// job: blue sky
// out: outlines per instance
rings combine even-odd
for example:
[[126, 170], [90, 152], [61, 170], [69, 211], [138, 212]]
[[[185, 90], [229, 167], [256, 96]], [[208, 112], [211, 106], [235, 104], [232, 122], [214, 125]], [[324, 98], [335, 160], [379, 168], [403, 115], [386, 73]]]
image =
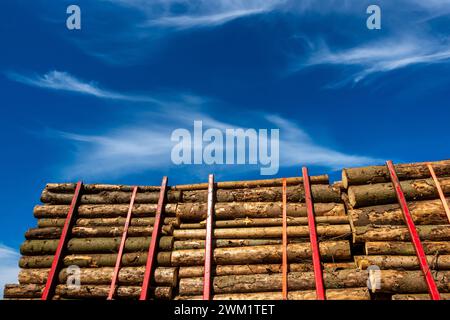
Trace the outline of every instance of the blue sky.
[[[208, 173], [214, 172], [219, 180], [259, 178], [259, 168], [254, 166], [174, 166], [170, 160], [170, 133], [177, 128], [192, 128], [194, 120], [202, 120], [205, 126], [220, 128], [280, 128], [280, 170], [277, 176], [299, 176], [301, 165], [308, 165], [312, 173], [329, 173], [334, 180], [339, 177], [338, 168], [380, 163], [386, 158], [401, 162], [433, 160], [448, 158], [449, 136], [447, 125], [449, 120], [450, 0], [353, 1], [233, 0], [110, 0], [82, 1], [2, 0], [0, 15], [0, 82], [1, 178], [0, 253], [2, 281], [15, 281], [17, 253], [26, 229], [35, 225], [31, 210], [39, 201], [40, 192], [47, 182], [70, 181], [157, 185], [165, 174], [172, 184], [206, 181]], [[71, 31], [66, 28], [66, 7], [71, 4], [79, 4], [82, 14], [82, 30]], [[382, 30], [366, 29], [366, 9], [369, 4], [379, 4], [382, 11]]]

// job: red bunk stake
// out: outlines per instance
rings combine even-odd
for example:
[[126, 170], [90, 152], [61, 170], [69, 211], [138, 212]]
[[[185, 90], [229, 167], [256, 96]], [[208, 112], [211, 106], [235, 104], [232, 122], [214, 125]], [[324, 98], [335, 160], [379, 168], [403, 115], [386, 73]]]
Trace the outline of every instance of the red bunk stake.
[[308, 170], [305, 166], [302, 169], [305, 196], [305, 200], [307, 208], [308, 222], [310, 237], [310, 242], [311, 246], [316, 288], [316, 294], [317, 300], [325, 300], [325, 293], [323, 279], [323, 274], [320, 256], [320, 252], [319, 247], [317, 236], [315, 219], [313, 201], [312, 202], [311, 188]]
[[72, 200], [65, 222], [60, 238], [57, 249], [55, 253], [50, 271], [47, 280], [46, 284], [41, 297], [42, 300], [50, 300], [56, 286], [57, 280], [58, 282], [59, 273], [63, 260], [63, 252], [67, 244], [72, 227], [75, 220], [76, 212], [80, 197], [83, 184], [80, 180], [76, 185], [75, 191]]
[[137, 192], [138, 187], [136, 185], [133, 189], [129, 207], [123, 231], [122, 237], [117, 256], [110, 289], [108, 295], [107, 300], [112, 300], [114, 296], [116, 289], [117, 284], [118, 276], [120, 270], [124, 247], [126, 242], [128, 230], [131, 218], [133, 208]]
[[212, 253], [213, 255], [212, 248], [213, 221], [214, 205], [214, 175], [210, 173], [208, 181], [208, 200], [207, 214], [206, 231], [205, 254], [204, 276], [203, 293], [203, 300], [211, 300], [211, 275]]
[[283, 300], [288, 300], [288, 265], [287, 242], [287, 205], [286, 178], [283, 178], [282, 183], [282, 296]]
[[434, 181], [439, 195], [445, 211], [449, 222], [450, 224], [450, 209], [446, 199], [440, 183], [438, 179], [434, 170], [434, 169], [430, 163], [427, 164], [427, 165], [431, 175]]
[[146, 267], [144, 275], [144, 279], [141, 287], [140, 300], [147, 300], [149, 293], [149, 288], [151, 284], [152, 280], [152, 273], [154, 268], [156, 255], [157, 242], [159, 238], [159, 234], [161, 229], [161, 224], [162, 216], [164, 212], [164, 206], [166, 197], [166, 193], [168, 181], [168, 177], [164, 175], [162, 181], [155, 219], [152, 233], [151, 240], [147, 257]]
[[434, 300], [440, 300], [440, 295], [438, 289], [431, 273], [423, 247], [418, 233], [409, 210], [406, 200], [405, 196], [398, 178], [392, 161], [390, 160], [386, 162], [395, 191], [403, 213], [404, 218], [408, 228], [416, 253], [418, 259], [427, 284], [431, 299]]

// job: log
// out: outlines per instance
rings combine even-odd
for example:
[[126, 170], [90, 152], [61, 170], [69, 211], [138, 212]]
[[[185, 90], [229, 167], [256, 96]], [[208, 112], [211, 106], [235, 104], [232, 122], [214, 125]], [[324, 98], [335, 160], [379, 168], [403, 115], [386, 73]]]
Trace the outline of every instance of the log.
[[[362, 226], [371, 224], [382, 225], [403, 225], [405, 224], [402, 211], [399, 204], [389, 204], [387, 205], [381, 205], [348, 210], [348, 214], [350, 218], [355, 226]], [[449, 223], [448, 219], [443, 208], [441, 200], [435, 200], [408, 202], [408, 206], [412, 217], [416, 225], [422, 225], [445, 224]], [[449, 201], [450, 197], [446, 200]]]
[[[233, 248], [215, 248], [213, 251], [213, 263], [219, 265], [238, 264], [242, 264], [244, 261], [249, 264], [270, 263], [281, 263], [282, 253], [282, 245], [267, 245], [265, 246], [239, 247]], [[348, 259], [351, 257], [349, 241], [326, 241], [320, 243], [319, 246], [322, 261], [340, 261]], [[196, 266], [204, 264], [204, 250], [200, 249], [194, 249], [190, 250], [178, 250], [170, 253], [161, 251], [160, 256], [170, 256], [171, 266]], [[311, 257], [311, 249], [309, 243], [300, 243], [296, 244], [288, 244], [287, 248], [288, 254], [288, 260], [291, 262], [300, 262], [305, 259], [309, 260]]]
[[[354, 243], [361, 243], [369, 241], [407, 241], [411, 239], [408, 228], [405, 226], [366, 226], [364, 227], [355, 227], [353, 233], [353, 239]], [[416, 226], [416, 228], [422, 241], [426, 240], [431, 241], [450, 241], [450, 225], [419, 225], [421, 226]]]
[[[111, 226], [109, 227], [118, 226], [124, 226], [126, 218], [121, 217], [117, 217], [113, 218], [80, 218], [75, 221], [75, 226]], [[65, 223], [65, 219], [53, 218], [43, 218], [38, 220], [38, 228], [55, 227], [63, 227]], [[130, 226], [153, 226], [155, 218], [151, 217], [144, 217], [142, 218], [132, 218], [130, 221]], [[167, 217], [163, 219], [163, 224], [168, 225], [172, 225], [177, 228], [180, 224], [179, 218], [174, 217]]]
[[[213, 237], [216, 239], [241, 239], [282, 238], [282, 227], [256, 227], [254, 228], [221, 228], [213, 229]], [[351, 233], [350, 225], [319, 225], [317, 228], [317, 235], [322, 238], [334, 238], [338, 237], [343, 238], [350, 235]], [[206, 229], [177, 229], [179, 230], [174, 230], [173, 235], [175, 239], [205, 239], [206, 235]], [[288, 226], [287, 231], [288, 237], [304, 237], [309, 239], [309, 226]]]
[[[410, 242], [365, 242], [365, 251], [366, 255], [416, 255], [416, 253], [413, 244]], [[450, 242], [437, 242], [423, 241], [422, 244], [426, 255], [434, 255], [438, 254], [443, 255], [450, 255]]]
[[[72, 228], [71, 237], [74, 238], [108, 237], [122, 237], [124, 227], [120, 226], [116, 227], [112, 226], [96, 226], [92, 227], [76, 226]], [[59, 239], [62, 232], [62, 228], [56, 227], [48, 227], [44, 228], [30, 228], [25, 234], [25, 239]], [[128, 229], [127, 236], [132, 237], [140, 237], [151, 236], [154, 227], [142, 226], [130, 226]], [[160, 230], [160, 235], [172, 235], [174, 228], [172, 225], [163, 225]]]
[[[242, 247], [252, 246], [269, 245], [281, 244], [283, 240], [267, 239], [213, 239], [212, 242], [214, 248]], [[194, 239], [192, 240], [180, 240], [174, 241], [173, 250], [196, 249], [205, 249], [205, 240], [199, 240]], [[291, 240], [290, 243], [295, 243], [295, 240]]]
[[[247, 264], [245, 265], [221, 265], [213, 266], [211, 271], [213, 276], [234, 275], [262, 274], [281, 273], [282, 271], [282, 264]], [[202, 277], [204, 274], [204, 266], [190, 266], [188, 267], [179, 267], [179, 277], [183, 278]], [[288, 270], [291, 272], [310, 272], [315, 271], [313, 267], [312, 263], [292, 263], [288, 265]], [[348, 262], [343, 262], [339, 263], [323, 263], [323, 269], [350, 269], [354, 268], [354, 263]]]
[[[352, 185], [358, 185], [390, 182], [390, 176], [386, 166], [368, 166], [370, 167], [348, 168], [342, 170], [342, 182], [345, 189]], [[401, 164], [395, 165], [398, 178], [401, 180], [422, 179], [430, 177], [430, 172], [427, 166], [427, 162], [421, 163]], [[432, 164], [437, 176], [450, 176], [450, 160], [444, 160], [442, 161], [432, 162]]]
[[[347, 289], [330, 289], [325, 292], [327, 300], [370, 300], [370, 295], [367, 288], [349, 288]], [[217, 294], [213, 296], [213, 300], [282, 300], [282, 292], [260, 292], [258, 293], [245, 293], [223, 294]], [[317, 295], [315, 290], [309, 290], [305, 291], [288, 291], [288, 300], [316, 300]], [[202, 300], [203, 296], [177, 296], [174, 300]]]
[[[369, 256], [354, 256], [356, 266], [360, 269], [366, 269], [370, 266], [377, 266], [382, 269], [391, 269], [414, 270], [420, 270], [420, 266], [419, 261], [416, 256], [406, 256], [384, 255], [378, 255], [374, 256], [373, 255]], [[450, 255], [438, 255], [434, 256], [427, 256], [427, 260], [429, 265], [431, 269], [436, 270], [450, 270]]]
[[[103, 184], [83, 184], [83, 194], [91, 193], [95, 194], [96, 193], [100, 193], [105, 191], [110, 192], [114, 191], [131, 192], [133, 191], [134, 186], [121, 185]], [[73, 193], [75, 191], [76, 185], [75, 183], [48, 183], [45, 188], [47, 191], [57, 193]], [[138, 186], [138, 192], [149, 192], [154, 191], [160, 192], [160, 186]]]
[[[256, 274], [254, 275], [226, 276], [216, 276], [213, 280], [213, 290], [215, 294], [227, 293], [266, 292], [281, 291], [282, 281], [282, 274]], [[374, 292], [387, 293], [420, 293], [427, 292], [428, 288], [424, 277], [422, 271], [411, 271], [381, 270], [379, 280], [379, 289], [371, 290]], [[324, 270], [324, 284], [327, 289], [333, 289], [363, 287], [367, 286], [368, 275], [368, 271], [348, 270], [340, 270], [336, 271]], [[292, 272], [288, 274], [288, 287], [289, 291], [302, 290], [311, 290], [315, 289], [314, 272]], [[179, 286], [179, 295], [198, 295], [202, 293], [203, 289], [203, 277], [187, 278], [180, 279]], [[444, 271], [440, 272], [434, 272], [434, 276], [437, 287], [440, 291], [445, 293], [450, 292], [450, 271]]]
[[[126, 217], [129, 209], [129, 205], [123, 204], [104, 204], [100, 205], [79, 205], [77, 209], [77, 217], [94, 218], [125, 217]], [[70, 209], [70, 205], [37, 205], [34, 209], [34, 217], [39, 219], [42, 218], [65, 218]], [[157, 205], [155, 204], [135, 204], [132, 209], [133, 217], [145, 217], [147, 216], [154, 217], [156, 213]], [[173, 217], [176, 213], [177, 204], [166, 204], [164, 214], [168, 217]]]
[[[85, 238], [81, 239], [73, 238], [68, 241], [67, 250], [70, 253], [103, 252], [117, 252], [121, 240], [121, 236], [116, 238]], [[59, 240], [26, 240], [21, 247], [21, 255], [40, 255], [55, 253], [59, 242]], [[126, 240], [124, 252], [143, 251], [148, 250], [151, 237], [131, 237]], [[159, 239], [159, 248], [162, 250], [171, 250], [173, 243], [173, 238], [166, 236]]]
[[[353, 208], [394, 203], [397, 203], [396, 193], [394, 189], [392, 183], [376, 183], [378, 184], [355, 186], [350, 186], [348, 189], [348, 196], [350, 204]], [[400, 182], [407, 201], [426, 200], [430, 200], [439, 198], [439, 196], [435, 185], [433, 179], [424, 179], [420, 180], [409, 180]], [[450, 178], [441, 178], [439, 180], [445, 195], [450, 195]]]
[[[282, 215], [282, 202], [232, 202], [228, 203], [215, 203], [215, 220], [226, 220], [240, 218], [280, 218]], [[206, 219], [207, 203], [180, 203], [177, 207], [177, 217], [184, 221], [195, 221], [199, 222]], [[315, 203], [314, 208], [316, 217], [325, 216], [346, 216], [345, 208], [342, 203]], [[287, 203], [286, 209], [288, 217], [307, 217], [307, 212], [306, 205], [302, 203]]]
[[[102, 267], [100, 268], [80, 268], [79, 271], [80, 283], [84, 285], [92, 284], [99, 285], [107, 285], [111, 284], [114, 268], [110, 267]], [[118, 278], [118, 284], [127, 285], [141, 285], [144, 277], [145, 267], [121, 267]], [[46, 269], [21, 269], [18, 278], [20, 284], [45, 284], [47, 280], [50, 269], [44, 268]], [[160, 267], [155, 269], [153, 279], [155, 285], [175, 287], [177, 285], [178, 273], [177, 268], [166, 268]], [[63, 284], [67, 282], [68, 276], [72, 274], [66, 267], [59, 272], [59, 283]]]
[[[222, 220], [214, 221], [213, 226], [217, 228], [250, 227], [257, 227], [278, 226], [282, 226], [282, 218], [256, 218], [252, 219], [248, 218], [243, 218], [231, 220]], [[348, 224], [349, 222], [348, 217], [344, 216], [324, 216], [322, 217], [316, 217], [315, 221], [317, 225], [331, 225]], [[287, 217], [287, 224], [291, 226], [299, 226], [308, 225], [308, 221], [307, 217]], [[205, 228], [206, 224], [205, 220], [198, 223], [181, 223], [179, 226], [180, 229], [196, 229]]]
[[[216, 202], [273, 202], [282, 200], [282, 187], [264, 187], [262, 188], [225, 189], [218, 189], [215, 193]], [[311, 188], [312, 194], [315, 202], [319, 203], [340, 202], [340, 190], [335, 190], [331, 185], [312, 185]], [[195, 191], [182, 191], [182, 202], [207, 202], [208, 190], [199, 190]], [[287, 187], [287, 201], [292, 202], [304, 202], [304, 190], [302, 185], [298, 186], [291, 186]]]
[[[83, 299], [94, 298], [99, 299], [106, 298], [108, 295], [110, 285], [81, 285], [78, 289], [69, 287], [66, 285], [56, 285], [55, 293], [58, 297], [77, 299]], [[36, 298], [41, 297], [44, 285], [34, 284], [28, 284], [26, 285], [6, 285], [4, 291], [4, 298]], [[135, 299], [139, 297], [141, 288], [140, 286], [119, 286], [117, 288], [115, 298], [120, 298]], [[156, 299], [172, 299], [172, 287], [156, 287], [154, 288], [150, 288], [151, 296]]]
[[[113, 191], [110, 192], [104, 191], [96, 194], [82, 194], [79, 201], [80, 204], [129, 204], [131, 199], [131, 192]], [[50, 192], [46, 189], [44, 189], [41, 195], [41, 203], [58, 204], [70, 204], [73, 197], [73, 193], [58, 193]], [[135, 203], [140, 204], [157, 204], [159, 197], [159, 191], [154, 192], [136, 193]], [[181, 201], [181, 192], [179, 191], [168, 190], [167, 192], [166, 201], [170, 203], [176, 203]]]
[[[430, 296], [428, 293], [424, 293], [422, 294], [400, 294], [392, 295], [392, 300], [431, 300]], [[440, 293], [440, 296], [441, 300], [450, 300], [450, 293]]]

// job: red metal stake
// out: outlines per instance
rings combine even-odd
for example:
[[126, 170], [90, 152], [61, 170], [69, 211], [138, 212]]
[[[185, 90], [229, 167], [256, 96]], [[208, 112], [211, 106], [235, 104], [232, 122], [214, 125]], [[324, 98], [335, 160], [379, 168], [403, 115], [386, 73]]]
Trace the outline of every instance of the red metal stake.
[[390, 160], [386, 162], [395, 191], [403, 213], [404, 218], [408, 228], [416, 253], [418, 259], [428, 287], [431, 299], [434, 300], [440, 300], [440, 295], [437, 287], [433, 277], [430, 270], [424, 250], [418, 233], [409, 210], [406, 200], [405, 196], [398, 178], [392, 161]]
[[438, 179], [434, 170], [434, 169], [430, 163], [427, 164], [427, 165], [431, 175], [434, 181], [439, 195], [445, 211], [449, 222], [450, 224], [450, 209], [446, 199], [440, 183]]
[[56, 284], [58, 280], [59, 273], [62, 263], [63, 256], [63, 252], [67, 244], [72, 227], [75, 220], [76, 210], [79, 202], [82, 186], [83, 188], [83, 184], [80, 180], [76, 185], [75, 191], [72, 200], [65, 222], [60, 238], [57, 249], [55, 253], [50, 271], [47, 280], [46, 284], [41, 297], [41, 300], [49, 300], [53, 294]]
[[286, 178], [283, 178], [282, 183], [282, 220], [283, 218], [282, 225], [282, 296], [283, 300], [288, 300], [288, 264], [287, 241], [287, 201]]
[[117, 256], [110, 289], [108, 295], [107, 300], [112, 300], [114, 296], [116, 289], [119, 271], [120, 271], [121, 263], [124, 249], [127, 237], [127, 234], [131, 218], [133, 208], [137, 192], [138, 187], [136, 185], [133, 189], [129, 207], [123, 231], [122, 237]]
[[308, 223], [310, 235], [310, 241], [312, 253], [312, 257], [315, 277], [316, 289], [316, 294], [317, 300], [325, 300], [325, 293], [323, 279], [323, 274], [321, 262], [319, 246], [317, 236], [315, 218], [314, 209], [311, 192], [311, 188], [309, 175], [307, 167], [302, 168], [303, 181], [305, 193], [305, 200], [307, 207]]
[[211, 275], [212, 253], [213, 255], [212, 248], [213, 219], [214, 207], [214, 175], [210, 173], [208, 181], [208, 203], [207, 212], [206, 231], [205, 254], [204, 276], [203, 295], [203, 300], [211, 300]]
[[149, 250], [147, 256], [147, 260], [146, 267], [144, 275], [144, 279], [141, 287], [140, 300], [147, 300], [149, 293], [149, 288], [151, 284], [152, 280], [152, 273], [154, 268], [156, 253], [157, 243], [161, 227], [162, 216], [164, 212], [164, 204], [165, 200], [168, 181], [168, 177], [164, 175], [162, 181], [155, 219], [151, 239]]

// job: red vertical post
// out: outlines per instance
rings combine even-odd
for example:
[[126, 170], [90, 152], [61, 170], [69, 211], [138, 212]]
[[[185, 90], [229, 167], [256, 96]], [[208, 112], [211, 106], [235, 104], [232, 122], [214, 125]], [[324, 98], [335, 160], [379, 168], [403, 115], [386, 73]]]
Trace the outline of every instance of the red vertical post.
[[60, 238], [53, 260], [46, 284], [43, 291], [41, 298], [43, 300], [47, 300], [51, 299], [55, 289], [59, 276], [59, 272], [61, 268], [63, 260], [63, 252], [67, 244], [72, 227], [75, 220], [76, 212], [79, 202], [81, 195], [81, 191], [83, 187], [83, 184], [80, 180], [76, 185], [73, 197], [71, 203]]
[[213, 225], [214, 203], [214, 175], [210, 173], [208, 181], [207, 218], [206, 225], [206, 232], [204, 268], [204, 273], [203, 296], [203, 300], [211, 300], [211, 277], [212, 255], [213, 254], [212, 247]]
[[147, 257], [146, 267], [144, 275], [144, 279], [141, 287], [140, 300], [147, 300], [149, 293], [149, 288], [151, 284], [152, 280], [152, 274], [154, 267], [155, 263], [157, 243], [159, 235], [161, 228], [161, 221], [163, 221], [162, 217], [164, 212], [164, 208], [168, 181], [168, 177], [164, 176], [162, 180], [156, 214], [155, 216], [155, 220], [151, 237], [151, 240]]
[[316, 288], [316, 294], [317, 300], [325, 300], [325, 293], [323, 279], [323, 274], [321, 262], [319, 246], [317, 236], [314, 209], [312, 197], [311, 190], [310, 180], [308, 170], [305, 166], [302, 169], [304, 189], [305, 195], [305, 200], [307, 208], [308, 222], [310, 237], [310, 242], [311, 246]]
[[390, 174], [391, 180], [397, 196], [397, 198], [401, 207], [405, 221], [407, 225], [416, 253], [422, 271], [425, 277], [426, 282], [429, 290], [430, 296], [432, 300], [440, 300], [440, 295], [437, 286], [431, 273], [425, 253], [418, 233], [409, 210], [406, 199], [394, 167], [393, 162], [389, 160], [386, 164]]
[[136, 185], [133, 189], [132, 193], [129, 207], [125, 223], [123, 230], [121, 241], [118, 252], [117, 256], [111, 284], [107, 299], [108, 300], [112, 300], [114, 296], [116, 289], [119, 272], [120, 270], [123, 253], [127, 237], [127, 234], [131, 218], [133, 208], [137, 192], [138, 187]]
[[283, 300], [288, 300], [288, 263], [287, 242], [288, 242], [287, 237], [287, 187], [286, 178], [283, 178], [282, 181], [282, 296]]

